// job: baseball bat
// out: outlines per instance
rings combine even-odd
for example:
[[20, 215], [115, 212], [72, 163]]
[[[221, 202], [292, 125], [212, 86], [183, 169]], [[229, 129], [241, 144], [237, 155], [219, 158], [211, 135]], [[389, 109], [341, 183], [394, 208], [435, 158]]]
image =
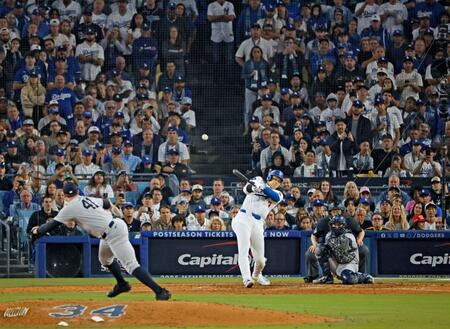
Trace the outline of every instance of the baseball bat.
[[238, 170], [233, 168], [232, 173], [239, 178], [247, 183], [248, 183], [254, 186], [254, 185], [247, 176], [246, 176]]

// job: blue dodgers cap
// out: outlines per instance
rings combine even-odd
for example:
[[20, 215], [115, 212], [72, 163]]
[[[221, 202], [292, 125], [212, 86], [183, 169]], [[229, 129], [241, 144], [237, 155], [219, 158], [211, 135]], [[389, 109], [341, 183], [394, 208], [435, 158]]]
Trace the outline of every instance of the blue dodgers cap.
[[115, 77], [119, 76], [122, 74], [118, 71], [120, 70], [114, 69], [112, 71], [112, 76]]
[[93, 28], [89, 27], [88, 27], [85, 32], [86, 35], [95, 35], [95, 30]]
[[127, 147], [132, 146], [133, 146], [133, 144], [130, 140], [126, 140], [123, 142], [123, 146]]
[[168, 7], [170, 10], [174, 10], [176, 7], [176, 3], [172, 2], [170, 2], [168, 6]]
[[151, 164], [152, 162], [151, 158], [149, 156], [145, 155], [146, 156], [143, 156], [141, 160], [142, 160], [143, 164], [146, 165]]
[[319, 141], [319, 145], [323, 146], [328, 145], [329, 145], [329, 143], [327, 139], [322, 139]]
[[179, 155], [179, 152], [175, 149], [170, 149], [165, 153], [168, 155]]
[[416, 139], [412, 141], [412, 145], [421, 145], [422, 147], [422, 143], [421, 140], [417, 139]]
[[414, 63], [415, 62], [414, 58], [410, 56], [406, 56], [403, 60], [403, 64], [405, 62], [410, 62]]
[[177, 132], [177, 128], [174, 126], [169, 126], [167, 129], [168, 132]]
[[352, 106], [360, 108], [363, 108], [364, 106], [364, 104], [359, 100], [355, 100], [352, 105]]
[[113, 155], [114, 154], [121, 154], [122, 151], [120, 147], [114, 146], [111, 151]]
[[58, 107], [52, 107], [49, 109], [49, 113], [52, 114], [59, 114], [59, 110]]
[[221, 200], [218, 198], [217, 197], [213, 197], [211, 200], [211, 205], [219, 205], [221, 204]]
[[280, 91], [281, 95], [285, 95], [290, 93], [290, 89], [285, 87], [283, 89], [282, 87]]
[[376, 105], [385, 104], [384, 99], [382, 97], [378, 96], [378, 98], [377, 96], [374, 102], [375, 107]]
[[119, 118], [123, 119], [125, 117], [123, 112], [121, 111], [119, 111], [114, 114], [114, 118]]
[[145, 31], [150, 31], [150, 25], [146, 23], [145, 22], [142, 26], [142, 30]]
[[105, 147], [105, 145], [103, 143], [99, 142], [97, 143], [96, 143], [95, 147], [97, 150], [104, 149]]
[[17, 141], [13, 140], [9, 141], [7, 144], [7, 148], [17, 148], [18, 146]]
[[176, 82], [184, 82], [185, 80], [183, 76], [181, 75], [177, 75], [174, 80]]
[[426, 105], [424, 101], [423, 100], [419, 98], [419, 99], [416, 100], [416, 105], [419, 106]]
[[66, 154], [64, 149], [62, 149], [58, 148], [55, 152], [54, 154], [57, 156], [64, 156]]
[[141, 64], [140, 68], [146, 70], [150, 69], [149, 65], [148, 64], [144, 62], [144, 63]]
[[78, 194], [78, 188], [76, 184], [72, 182], [68, 182], [64, 185], [63, 189], [63, 193], [67, 196], [74, 196]]
[[403, 32], [400, 30], [399, 29], [395, 30], [392, 34], [394, 36], [403, 36]]
[[314, 206], [312, 207], [320, 206], [324, 206], [324, 201], [321, 199], [318, 199], [314, 200], [314, 201], [312, 205]]
[[83, 117], [87, 119], [88, 119], [92, 118], [92, 112], [88, 111], [87, 111], [83, 113]]
[[295, 26], [289, 23], [290, 24], [288, 24], [285, 26], [286, 30], [290, 31], [294, 31], [295, 30]]
[[379, 58], [377, 62], [380, 63], [387, 63], [390, 61], [385, 57], [383, 56]]
[[264, 95], [260, 98], [264, 101], [272, 101], [272, 99], [271, 95], [267, 94]]
[[91, 150], [89, 149], [84, 149], [82, 153], [83, 156], [91, 156], [93, 155]]
[[364, 198], [360, 198], [359, 201], [360, 204], [370, 204], [370, 203], [369, 199], [362, 197]]
[[134, 208], [134, 205], [130, 202], [124, 202], [122, 206], [124, 208]]
[[203, 206], [199, 205], [200, 206], [196, 207], [195, 212], [198, 213], [202, 213], [206, 212], [206, 210]]
[[429, 190], [427, 189], [423, 189], [421, 190], [419, 195], [422, 196], [429, 196], [431, 195]]
[[191, 194], [192, 193], [191, 189], [183, 189], [179, 191], [181, 192], [179, 193], [187, 193]]
[[257, 116], [253, 116], [251, 117], [249, 122], [252, 123], [259, 123], [259, 118]]
[[287, 200], [295, 200], [295, 198], [293, 194], [291, 193], [286, 193], [285, 198]]
[[275, 6], [271, 3], [269, 3], [266, 7], [266, 11], [269, 11], [270, 12], [275, 10]]

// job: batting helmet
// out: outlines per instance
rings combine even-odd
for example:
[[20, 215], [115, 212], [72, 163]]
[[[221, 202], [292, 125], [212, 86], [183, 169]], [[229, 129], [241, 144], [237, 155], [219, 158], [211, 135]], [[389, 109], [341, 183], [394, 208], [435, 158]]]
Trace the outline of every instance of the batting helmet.
[[284, 175], [282, 171], [278, 170], [272, 170], [268, 173], [267, 177], [267, 181], [269, 181], [273, 179], [275, 177], [280, 178], [278, 179], [282, 180], [284, 179]]
[[339, 215], [332, 218], [329, 223], [330, 228], [332, 232], [337, 234], [341, 234], [345, 232], [346, 219], [342, 216]]

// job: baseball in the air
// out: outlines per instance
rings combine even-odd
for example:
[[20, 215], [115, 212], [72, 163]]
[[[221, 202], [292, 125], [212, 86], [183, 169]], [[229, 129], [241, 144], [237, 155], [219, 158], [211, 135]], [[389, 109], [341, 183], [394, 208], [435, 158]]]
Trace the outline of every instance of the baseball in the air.
[[203, 134], [201, 137], [203, 141], [207, 141], [209, 138], [210, 137], [206, 134]]

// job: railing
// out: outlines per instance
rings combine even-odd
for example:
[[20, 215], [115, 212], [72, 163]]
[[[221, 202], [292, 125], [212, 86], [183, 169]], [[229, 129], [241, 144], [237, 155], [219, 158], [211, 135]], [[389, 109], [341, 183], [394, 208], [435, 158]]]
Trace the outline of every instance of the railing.
[[[10, 276], [10, 252], [11, 252], [10, 248], [11, 242], [10, 231], [10, 227], [4, 221], [0, 220], [0, 231], [1, 247], [2, 251], [6, 251], [6, 276], [8, 279]], [[5, 249], [3, 236], [3, 232], [5, 229], [6, 237], [6, 250]]]

